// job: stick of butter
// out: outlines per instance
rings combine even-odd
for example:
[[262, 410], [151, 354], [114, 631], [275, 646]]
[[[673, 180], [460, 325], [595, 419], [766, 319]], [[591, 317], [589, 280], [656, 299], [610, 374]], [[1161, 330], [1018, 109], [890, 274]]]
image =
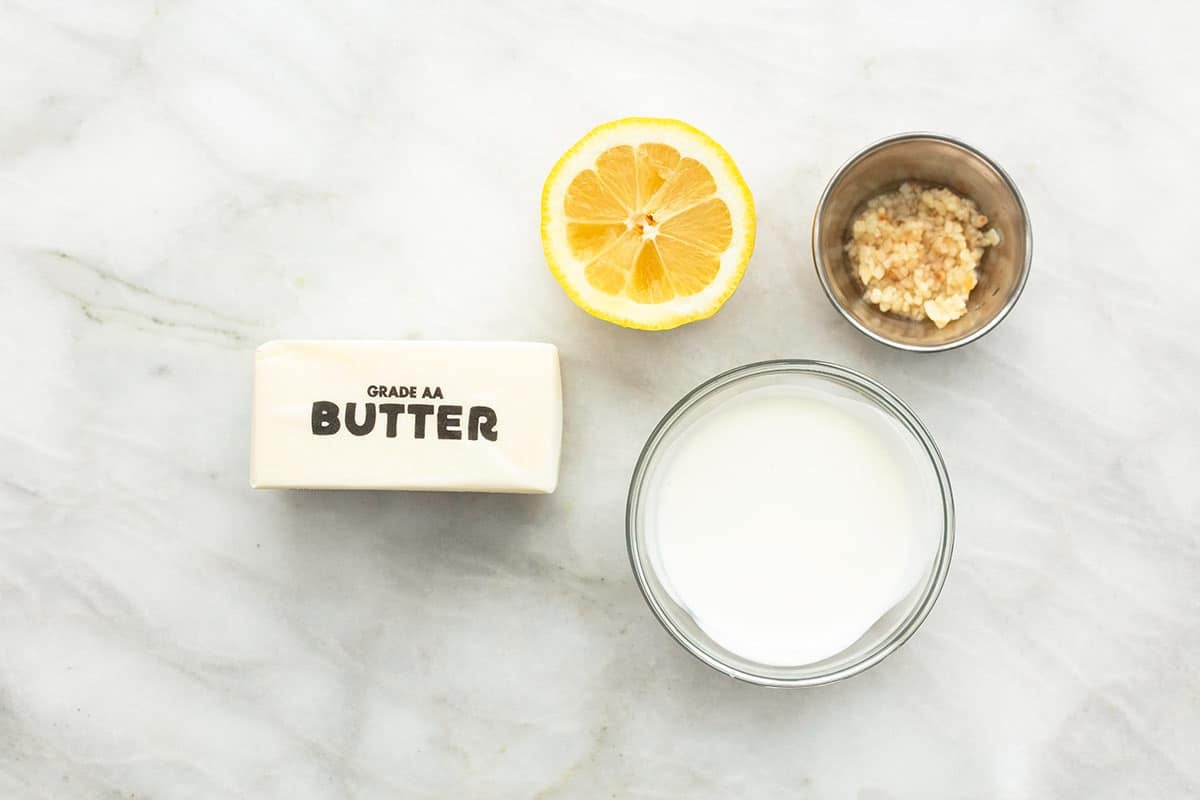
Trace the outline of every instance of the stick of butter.
[[273, 341], [260, 346], [255, 353], [251, 477], [253, 488], [370, 489], [550, 493], [557, 487], [563, 415], [558, 350], [550, 344], [509, 342]]

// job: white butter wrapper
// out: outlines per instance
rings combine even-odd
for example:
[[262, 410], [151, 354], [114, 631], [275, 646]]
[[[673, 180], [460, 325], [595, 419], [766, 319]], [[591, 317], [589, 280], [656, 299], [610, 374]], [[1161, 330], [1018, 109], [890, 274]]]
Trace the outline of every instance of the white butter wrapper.
[[297, 341], [269, 341], [257, 349], [255, 357], [250, 484], [255, 488], [375, 489], [481, 492], [551, 493], [557, 488], [562, 422], [561, 380], [557, 348], [550, 344], [513, 342]]

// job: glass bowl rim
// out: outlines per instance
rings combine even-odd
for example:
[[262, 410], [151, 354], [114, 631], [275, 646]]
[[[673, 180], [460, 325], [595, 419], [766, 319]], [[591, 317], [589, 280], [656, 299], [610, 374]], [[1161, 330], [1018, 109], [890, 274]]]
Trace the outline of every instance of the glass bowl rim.
[[[932, 437], [915, 413], [891, 391], [874, 379], [853, 369], [829, 362], [807, 359], [774, 359], [745, 364], [722, 372], [704, 381], [687, 393], [660, 419], [643, 446], [632, 475], [626, 503], [626, 541], [628, 554], [638, 587], [656, 619], [678, 644], [702, 662], [719, 672], [749, 683], [766, 686], [814, 686], [832, 683], [856, 675], [877, 664], [905, 643], [926, 619], [939, 596], [948, 574], [955, 537], [955, 512], [951, 485], [943, 459]], [[853, 662], [823, 673], [794, 677], [779, 677], [751, 672], [728, 663], [683, 632], [648, 585], [637, 541], [637, 517], [644, 483], [651, 460], [665, 436], [701, 400], [713, 393], [754, 377], [774, 373], [797, 373], [833, 381], [856, 391], [883, 411], [898, 419], [924, 449], [936, 474], [943, 505], [943, 526], [941, 540], [932, 573], [918, 604], [881, 643]]]

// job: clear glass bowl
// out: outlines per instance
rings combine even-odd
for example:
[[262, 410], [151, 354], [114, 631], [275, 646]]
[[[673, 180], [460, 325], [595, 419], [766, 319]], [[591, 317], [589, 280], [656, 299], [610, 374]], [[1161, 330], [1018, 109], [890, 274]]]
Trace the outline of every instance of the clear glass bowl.
[[[686, 650], [719, 672], [756, 684], [774, 686], [811, 686], [829, 683], [855, 675], [880, 662], [907, 640], [926, 618], [937, 598], [949, 568], [954, 540], [954, 511], [951, 485], [941, 456], [929, 433], [909, 408], [891, 392], [871, 378], [841, 366], [823, 362], [803, 360], [780, 360], [749, 364], [718, 375], [692, 390], [668, 412], [651, 434], [639, 458], [632, 477], [626, 512], [627, 542], [632, 567], [642, 593], [657, 619]], [[893, 419], [910, 434], [927, 458], [941, 498], [940, 529], [929, 534], [940, 536], [935, 555], [918, 586], [850, 647], [823, 661], [797, 666], [776, 666], [753, 662], [715, 642], [698, 626], [687, 611], [674, 601], [660, 577], [652, 554], [655, 533], [644, 502], [655, 473], [672, 444], [688, 432], [689, 425], [718, 403], [748, 389], [785, 384], [797, 384], [846, 397], [864, 400]]]

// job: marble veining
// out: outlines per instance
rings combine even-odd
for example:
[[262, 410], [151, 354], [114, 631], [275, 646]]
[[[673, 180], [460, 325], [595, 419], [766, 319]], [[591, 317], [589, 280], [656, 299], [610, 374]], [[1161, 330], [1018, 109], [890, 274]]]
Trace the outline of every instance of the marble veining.
[[[1183, 1], [1139, 10], [1122, 3], [913, 4], [647, 3], [180, 2], [14, 3], [0, 5], [0, 382], [7, 400], [0, 423], [0, 798], [419, 797], [1185, 798], [1200, 795], [1200, 491], [1200, 317], [1192, 235], [1199, 122], [1194, 8]], [[819, 691], [771, 691], [733, 682], [693, 660], [654, 623], [630, 576], [621, 526], [627, 479], [643, 440], [664, 410], [701, 379], [742, 362], [784, 356], [828, 359], [873, 374], [913, 405], [944, 450], [960, 512], [956, 557], [941, 601], [917, 636], [876, 670]], [[247, 485], [251, 351], [274, 337], [526, 339], [556, 342], [564, 359], [566, 428], [560, 491], [549, 497], [253, 492]], [[1033, 213], [1034, 270], [1023, 300], [998, 330], [963, 351], [924, 357], [887, 350], [856, 334], [826, 302], [812, 269], [807, 233], [820, 188], [844, 158], [874, 138], [909, 129], [943, 130], [978, 146], [1011, 171]], [[758, 245], [741, 289], [715, 319], [659, 335], [620, 330], [574, 309], [544, 268], [537, 231], [540, 184], [559, 154], [594, 124], [625, 115], [677, 116], [707, 130], [733, 154], [756, 196]]]

